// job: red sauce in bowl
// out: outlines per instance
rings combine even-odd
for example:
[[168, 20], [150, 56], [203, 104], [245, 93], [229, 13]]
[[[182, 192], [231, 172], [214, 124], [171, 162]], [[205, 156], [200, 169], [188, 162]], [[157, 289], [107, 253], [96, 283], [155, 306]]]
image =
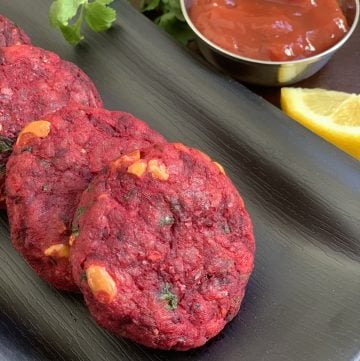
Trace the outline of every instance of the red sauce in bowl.
[[245, 57], [262, 60], [281, 61], [289, 61], [309, 57], [322, 52], [334, 45], [345, 35], [349, 28], [345, 17], [336, 0], [194, 0], [189, 11], [189, 15], [195, 27], [209, 40], [226, 50]]

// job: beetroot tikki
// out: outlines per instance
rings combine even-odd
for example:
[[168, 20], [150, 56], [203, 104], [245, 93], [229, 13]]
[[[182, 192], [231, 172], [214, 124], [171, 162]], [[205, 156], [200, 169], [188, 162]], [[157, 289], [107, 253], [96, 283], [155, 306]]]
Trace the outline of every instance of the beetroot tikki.
[[12, 145], [22, 127], [31, 121], [40, 119], [46, 114], [58, 110], [72, 101], [83, 105], [97, 107], [102, 106], [102, 102], [92, 81], [74, 64], [61, 60], [58, 55], [48, 51], [28, 45], [19, 45], [0, 49], [0, 167], [2, 171], [0, 177], [0, 197], [4, 198], [4, 176], [5, 166], [12, 149]]
[[31, 42], [29, 38], [24, 31], [8, 19], [0, 15], [0, 47], [7, 47], [15, 45], [30, 44]]
[[72, 222], [81, 193], [88, 185], [93, 176], [112, 160], [129, 151], [164, 141], [163, 137], [149, 128], [146, 124], [127, 113], [109, 111], [102, 109], [83, 107], [66, 107], [45, 117], [41, 120], [29, 123], [21, 132], [8, 162], [6, 183], [8, 212], [10, 224], [11, 236], [14, 246], [41, 277], [55, 287], [64, 290], [76, 290], [69, 263], [69, 238], [73, 232], [73, 238], [78, 230], [72, 230]]
[[143, 150], [135, 150], [115, 160], [106, 171], [96, 176], [82, 196], [74, 222], [77, 233], [70, 250], [74, 278], [83, 293], [91, 313], [99, 324], [119, 336], [123, 336], [152, 348], [184, 350], [200, 346], [220, 332], [223, 328], [238, 312], [254, 262], [255, 245], [251, 223], [242, 199], [221, 166], [202, 153], [181, 144], [162, 144]]

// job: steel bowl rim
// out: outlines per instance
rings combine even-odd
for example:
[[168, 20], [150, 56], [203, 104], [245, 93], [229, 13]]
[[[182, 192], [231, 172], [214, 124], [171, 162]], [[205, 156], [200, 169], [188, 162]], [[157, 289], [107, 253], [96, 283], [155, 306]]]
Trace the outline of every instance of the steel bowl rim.
[[272, 65], [289, 65], [302, 63], [307, 62], [314, 62], [323, 57], [330, 55], [344, 45], [351, 36], [355, 30], [359, 22], [360, 16], [360, 0], [354, 0], [355, 4], [355, 14], [354, 19], [350, 28], [348, 32], [335, 44], [331, 47], [320, 53], [312, 56], [301, 59], [285, 61], [273, 61], [259, 60], [238, 55], [222, 48], [208, 39], [195, 27], [188, 14], [185, 2], [188, 0], [180, 0], [180, 2], [182, 13], [187, 23], [195, 34], [198, 37], [209, 46], [219, 53], [237, 61], [241, 61], [255, 64]]

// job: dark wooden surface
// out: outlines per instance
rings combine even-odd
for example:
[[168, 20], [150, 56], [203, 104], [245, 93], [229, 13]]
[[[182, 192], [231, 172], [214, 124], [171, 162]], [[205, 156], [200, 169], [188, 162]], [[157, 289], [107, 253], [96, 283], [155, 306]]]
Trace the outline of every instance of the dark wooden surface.
[[68, 46], [58, 34], [49, 29], [47, 18], [48, 0], [0, 0], [0, 12], [22, 25], [37, 45], [57, 52], [63, 57], [76, 63], [89, 74], [97, 86], [108, 108], [129, 111], [146, 121], [170, 140], [176, 140], [201, 149], [222, 163], [244, 198], [254, 224], [257, 243], [256, 266], [247, 290], [245, 301], [239, 314], [218, 337], [200, 349], [182, 353], [150, 350], [122, 339], [117, 339], [99, 328], [91, 319], [80, 296], [57, 292], [38, 279], [11, 246], [5, 213], [0, 220], [0, 361], [20, 360], [163, 361], [167, 360], [188, 361], [353, 361], [360, 357], [360, 174], [359, 163], [286, 117], [279, 110], [238, 83], [210, 70], [202, 60], [177, 44], [124, 1], [115, 2], [120, 14], [117, 26], [106, 34], [87, 34], [90, 43], [75, 49]]

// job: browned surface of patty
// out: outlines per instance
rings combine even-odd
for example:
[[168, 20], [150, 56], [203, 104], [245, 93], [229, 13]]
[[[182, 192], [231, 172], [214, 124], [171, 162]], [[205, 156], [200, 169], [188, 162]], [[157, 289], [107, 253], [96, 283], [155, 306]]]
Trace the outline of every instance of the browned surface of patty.
[[202, 153], [179, 144], [163, 144], [123, 156], [116, 161], [105, 171], [96, 176], [83, 194], [74, 222], [78, 234], [70, 251], [74, 278], [81, 289], [91, 313], [99, 324], [119, 336], [124, 336], [152, 348], [185, 350], [200, 346], [220, 332], [223, 328], [238, 312], [254, 262], [255, 245], [251, 223], [242, 199], [221, 166]]
[[45, 280], [57, 288], [65, 290], [73, 290], [77, 289], [72, 277], [69, 261], [69, 250], [68, 241], [72, 231], [71, 223], [82, 191], [87, 187], [90, 181], [105, 165], [125, 152], [164, 141], [163, 137], [149, 128], [146, 124], [127, 113], [119, 112], [111, 112], [103, 109], [74, 106], [63, 108], [55, 113], [45, 116], [46, 121], [31, 123], [26, 127], [33, 132], [21, 133], [7, 164], [7, 175], [6, 184], [8, 213], [13, 244], [37, 273]]

